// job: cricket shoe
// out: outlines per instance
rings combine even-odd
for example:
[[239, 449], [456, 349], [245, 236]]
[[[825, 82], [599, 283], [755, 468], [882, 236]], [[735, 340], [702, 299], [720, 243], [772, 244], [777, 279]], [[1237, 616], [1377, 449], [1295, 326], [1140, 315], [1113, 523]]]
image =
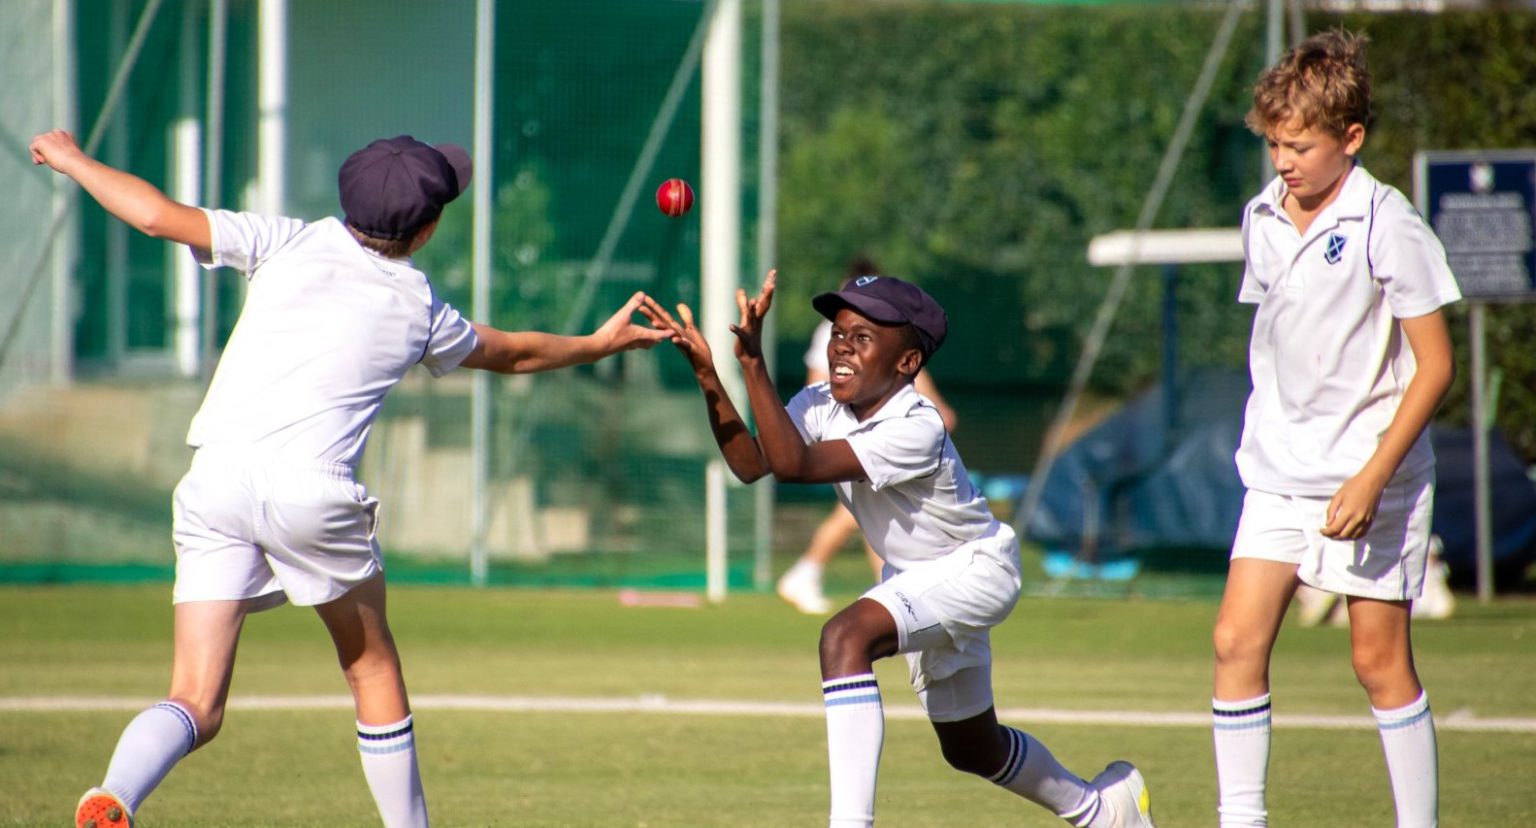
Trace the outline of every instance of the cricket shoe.
[[1113, 761], [1093, 779], [1091, 786], [1099, 792], [1102, 805], [1109, 807], [1112, 812], [1111, 825], [1115, 828], [1156, 828], [1151, 813], [1148, 789], [1142, 775], [1131, 763], [1124, 761]]
[[783, 575], [777, 583], [776, 591], [781, 598], [795, 607], [802, 613], [814, 615], [824, 615], [830, 613], [833, 607], [831, 602], [823, 593], [819, 579], [796, 566]]
[[132, 828], [133, 822], [131, 814], [125, 804], [115, 795], [103, 788], [93, 787], [84, 794], [77, 805], [75, 816], [75, 828]]

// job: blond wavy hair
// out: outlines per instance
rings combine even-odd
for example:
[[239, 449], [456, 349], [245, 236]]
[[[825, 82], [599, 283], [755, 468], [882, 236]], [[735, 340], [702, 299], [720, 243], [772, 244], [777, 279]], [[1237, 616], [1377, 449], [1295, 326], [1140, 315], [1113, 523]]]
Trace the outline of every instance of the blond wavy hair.
[[1290, 50], [1279, 62], [1262, 72], [1253, 90], [1253, 104], [1245, 119], [1246, 126], [1257, 135], [1267, 136], [1293, 119], [1299, 119], [1302, 128], [1318, 129], [1341, 139], [1351, 124], [1369, 126], [1372, 116], [1372, 82], [1366, 59], [1367, 36], [1340, 29], [1314, 35]]

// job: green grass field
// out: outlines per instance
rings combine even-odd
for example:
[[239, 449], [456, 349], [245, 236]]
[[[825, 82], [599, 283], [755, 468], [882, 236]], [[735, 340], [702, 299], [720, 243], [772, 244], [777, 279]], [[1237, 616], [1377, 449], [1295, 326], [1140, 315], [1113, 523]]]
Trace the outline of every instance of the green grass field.
[[[819, 620], [799, 615], [767, 595], [735, 595], [722, 608], [623, 608], [613, 592], [401, 588], [391, 593], [391, 613], [413, 691], [423, 772], [435, 824], [443, 826], [779, 826], [824, 824], [826, 763], [815, 656]], [[1149, 778], [1156, 815], [1164, 828], [1213, 825], [1215, 788], [1208, 726], [1210, 601], [1130, 601], [1027, 598], [994, 638], [998, 703], [1080, 774], [1091, 775], [1114, 757], [1135, 760]], [[169, 588], [162, 586], [0, 587], [0, 814], [0, 825], [62, 825], [81, 790], [99, 780], [118, 734], [136, 708], [163, 693], [169, 662]], [[227, 723], [219, 740], [184, 761], [138, 813], [142, 826], [362, 826], [378, 824], [358, 764], [345, 690], [322, 629], [310, 611], [285, 608], [251, 618], [243, 641]], [[1419, 665], [1441, 724], [1442, 824], [1456, 828], [1536, 825], [1536, 732], [1454, 729], [1457, 721], [1536, 717], [1536, 603], [1515, 599], [1480, 607], [1465, 599], [1457, 618], [1415, 627]], [[1273, 674], [1277, 722], [1271, 766], [1271, 823], [1310, 828], [1392, 825], [1390, 794], [1374, 729], [1287, 726], [1287, 715], [1369, 717], [1349, 667], [1346, 630], [1292, 627], [1281, 636]], [[878, 669], [889, 716], [877, 813], [882, 826], [1061, 825], [1039, 808], [946, 768], [906, 686], [904, 664], [887, 661]], [[647, 700], [638, 711], [581, 712], [454, 709], [445, 696]], [[1063, 724], [1034, 711], [1181, 713], [1180, 723]], [[665, 703], [703, 700], [789, 705], [787, 714], [676, 711]], [[115, 698], [80, 710], [38, 710], [35, 699]], [[252, 707], [251, 701], [319, 695], [321, 704], [279, 709]]]

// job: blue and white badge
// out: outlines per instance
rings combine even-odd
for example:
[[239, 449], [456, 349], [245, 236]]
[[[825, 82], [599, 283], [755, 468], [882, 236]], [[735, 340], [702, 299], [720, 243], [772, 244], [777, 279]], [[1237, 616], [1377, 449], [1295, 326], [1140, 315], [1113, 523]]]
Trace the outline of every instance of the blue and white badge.
[[1340, 261], [1347, 238], [1337, 233], [1331, 233], [1327, 240], [1327, 245], [1325, 253], [1325, 261], [1331, 264], [1336, 264]]

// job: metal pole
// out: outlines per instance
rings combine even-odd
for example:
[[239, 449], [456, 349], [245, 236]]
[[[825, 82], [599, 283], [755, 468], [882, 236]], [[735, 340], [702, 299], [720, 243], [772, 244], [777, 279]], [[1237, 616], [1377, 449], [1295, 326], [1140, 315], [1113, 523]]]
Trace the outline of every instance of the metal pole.
[[1470, 305], [1470, 323], [1472, 386], [1471, 414], [1473, 435], [1474, 495], [1477, 583], [1477, 594], [1479, 602], [1490, 603], [1494, 594], [1492, 563], [1492, 530], [1490, 490], [1488, 419], [1486, 411], [1486, 361], [1485, 350], [1484, 303], [1474, 300]]
[[[202, 190], [201, 176], [205, 163], [202, 146], [202, 124], [196, 116], [197, 77], [196, 10], [191, 5], [183, 6], [178, 59], [178, 116], [171, 129], [172, 197], [181, 203], [194, 204], [200, 201]], [[184, 378], [198, 378], [202, 374], [200, 341], [202, 298], [201, 294], [202, 268], [176, 244], [166, 243], [166, 247], [172, 263], [172, 355], [177, 375]]]
[[259, 7], [258, 114], [258, 198], [252, 210], [269, 214], [281, 214], [285, 206], [286, 152], [287, 124], [286, 120], [287, 52], [287, 0], [262, 0]]
[[[206, 136], [203, 204], [210, 208], [222, 208], [222, 146], [224, 138], [224, 91], [227, 60], [227, 0], [212, 0], [210, 7], [206, 104]], [[205, 384], [210, 380], [216, 361], [219, 304], [218, 273], [203, 268], [200, 317], [201, 373]]]
[[[73, 275], [79, 232], [78, 216], [70, 210], [72, 193], [56, 177], [51, 205], [55, 219], [54, 237], [63, 236], [64, 242], [59, 249], [66, 252], [54, 256], [50, 245], [44, 244], [43, 256], [32, 278], [34, 282], [42, 277], [46, 265], [51, 262], [50, 381], [57, 385], [66, 385], [73, 377], [73, 316], [70, 298], [73, 291]], [[52, 38], [57, 57], [53, 69], [53, 110], [55, 121], [71, 131], [78, 133], [78, 109], [76, 69], [77, 55], [75, 30], [76, 16], [75, 2], [55, 3]], [[9, 330], [4, 345], [0, 345], [0, 368], [4, 364], [9, 348]], [[18, 326], [25, 309], [25, 301], [18, 303], [15, 322]]]
[[[494, 84], [494, 0], [477, 0], [476, 21], [473, 159], [474, 157], [472, 240], [472, 312], [475, 319], [489, 325], [492, 311], [490, 298], [493, 275], [491, 267], [492, 225]], [[488, 560], [487, 539], [489, 527], [488, 489], [490, 444], [490, 375], [482, 370], [473, 373], [472, 402], [472, 532], [470, 562], [472, 583], [483, 587], [488, 581]]]
[[[701, 172], [702, 288], [701, 306], [705, 336], [714, 354], [723, 384], [734, 400], [744, 401], [740, 372], [732, 358], [734, 338], [728, 327], [736, 318], [735, 293], [739, 285], [740, 252], [741, 62], [742, 0], [721, 0], [715, 5], [704, 44], [702, 79], [702, 168]], [[717, 457], [709, 462], [706, 473], [706, 575], [708, 600], [718, 603], [725, 599], [727, 591], [727, 557], [725, 525], [727, 505], [726, 475], [723, 461]]]
[[[780, 4], [778, 0], [762, 0], [762, 54], [760, 72], [758, 237], [757, 252], [757, 274], [762, 275], [772, 268], [776, 259], [777, 227], [776, 216], [778, 161]], [[755, 520], [753, 584], [756, 589], [766, 590], [772, 581], [773, 526], [775, 514], [775, 483], [769, 475], [755, 485]], [[763, 344], [765, 357], [770, 373], [776, 368], [777, 316], [771, 314], [765, 321]]]
[[[1284, 22], [1285, 0], [1266, 0], [1266, 66], [1273, 66], [1279, 59], [1284, 49]], [[1261, 152], [1261, 181], [1266, 184], [1275, 176], [1276, 172], [1268, 152]]]
[[1178, 367], [1177, 296], [1176, 292], [1178, 271], [1177, 265], [1169, 263], [1163, 267], [1163, 376], [1165, 427], [1169, 451], [1173, 447], [1175, 433], [1178, 427], [1179, 385], [1177, 373]]

